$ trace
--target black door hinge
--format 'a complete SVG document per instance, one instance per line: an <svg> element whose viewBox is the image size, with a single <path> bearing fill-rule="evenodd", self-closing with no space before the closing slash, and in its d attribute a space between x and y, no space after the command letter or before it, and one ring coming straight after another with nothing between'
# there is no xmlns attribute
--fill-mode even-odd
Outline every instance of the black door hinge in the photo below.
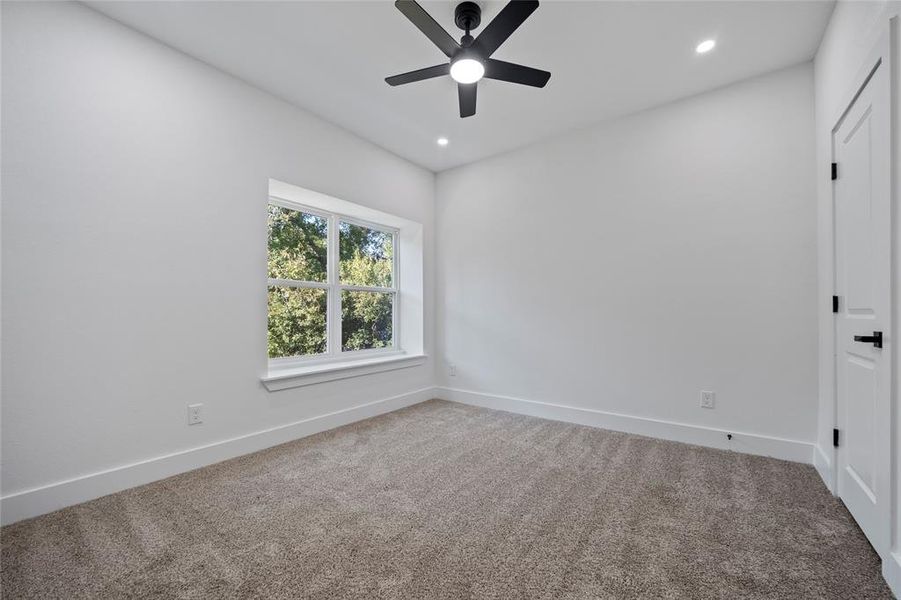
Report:
<svg viewBox="0 0 901 600"><path fill-rule="evenodd" d="M839 311L839 296L833 294L832 299L832 312L834 313L838 313Z"/></svg>
<svg viewBox="0 0 901 600"><path fill-rule="evenodd" d="M837 163L833 162L831 164L831 180L836 180L838 177Z"/></svg>
<svg viewBox="0 0 901 600"><path fill-rule="evenodd" d="M833 443L834 447L838 447L839 445L839 429L834 427L833 432Z"/></svg>

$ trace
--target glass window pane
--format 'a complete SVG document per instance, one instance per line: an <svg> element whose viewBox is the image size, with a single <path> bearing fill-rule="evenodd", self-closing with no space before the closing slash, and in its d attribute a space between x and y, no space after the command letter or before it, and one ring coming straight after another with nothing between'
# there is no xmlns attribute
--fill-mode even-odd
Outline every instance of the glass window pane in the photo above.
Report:
<svg viewBox="0 0 901 600"><path fill-rule="evenodd" d="M348 285L391 287L393 279L393 234L351 224L340 222L339 229L340 268L340 283Z"/></svg>
<svg viewBox="0 0 901 600"><path fill-rule="evenodd" d="M327 346L326 321L327 309L327 289L279 287L270 286L268 290L268 353L271 358L320 354L326 352Z"/></svg>
<svg viewBox="0 0 901 600"><path fill-rule="evenodd" d="M394 294L389 293L343 290L342 295L342 350L348 351L387 347L392 346L393 332L393 306Z"/></svg>
<svg viewBox="0 0 901 600"><path fill-rule="evenodd" d="M325 282L327 278L327 219L306 213L270 204L268 212L268 278L320 282Z"/></svg>

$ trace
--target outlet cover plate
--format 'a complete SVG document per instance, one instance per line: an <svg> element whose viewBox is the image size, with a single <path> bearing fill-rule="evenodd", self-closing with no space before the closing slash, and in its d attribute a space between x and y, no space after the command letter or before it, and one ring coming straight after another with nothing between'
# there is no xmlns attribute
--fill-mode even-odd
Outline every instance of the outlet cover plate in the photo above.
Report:
<svg viewBox="0 0 901 600"><path fill-rule="evenodd" d="M199 424L203 422L203 404L201 403L194 404L188 405L187 410L188 412L187 417L187 421L188 425L195 425Z"/></svg>

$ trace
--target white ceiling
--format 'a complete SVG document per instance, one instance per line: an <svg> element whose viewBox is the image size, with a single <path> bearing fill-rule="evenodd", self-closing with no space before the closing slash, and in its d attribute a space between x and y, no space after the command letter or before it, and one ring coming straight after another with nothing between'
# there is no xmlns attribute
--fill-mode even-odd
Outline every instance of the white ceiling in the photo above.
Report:
<svg viewBox="0 0 901 600"><path fill-rule="evenodd" d="M589 124L709 90L754 75L812 59L834 6L832 1L598 2L546 1L495 54L496 58L552 71L547 88L538 89L485 79L479 83L477 115L459 119L455 83L447 77L391 88L383 77L443 62L444 56L389 2L222 2L88 1L93 8L345 128L397 154L437 172ZM463 34L453 24L454 2L421 2L428 12L457 39ZM483 27L506 3L498 1L483 2ZM716 38L718 47L706 55L696 55L694 47L706 38ZM441 135L449 138L451 144L441 149L434 141Z"/></svg>

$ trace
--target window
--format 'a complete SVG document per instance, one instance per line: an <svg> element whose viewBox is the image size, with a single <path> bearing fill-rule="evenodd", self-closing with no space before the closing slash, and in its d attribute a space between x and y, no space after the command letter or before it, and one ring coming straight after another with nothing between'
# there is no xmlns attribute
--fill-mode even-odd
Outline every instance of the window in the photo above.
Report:
<svg viewBox="0 0 901 600"><path fill-rule="evenodd" d="M425 299L423 273L423 227L421 223L293 185L270 179L268 206L268 328L268 364L261 380L269 392L424 364Z"/></svg>
<svg viewBox="0 0 901 600"><path fill-rule="evenodd" d="M398 242L398 229L312 208L276 198L270 198L268 213L268 351L270 361L293 362L306 359L339 360L397 350L398 280L396 253Z"/></svg>

